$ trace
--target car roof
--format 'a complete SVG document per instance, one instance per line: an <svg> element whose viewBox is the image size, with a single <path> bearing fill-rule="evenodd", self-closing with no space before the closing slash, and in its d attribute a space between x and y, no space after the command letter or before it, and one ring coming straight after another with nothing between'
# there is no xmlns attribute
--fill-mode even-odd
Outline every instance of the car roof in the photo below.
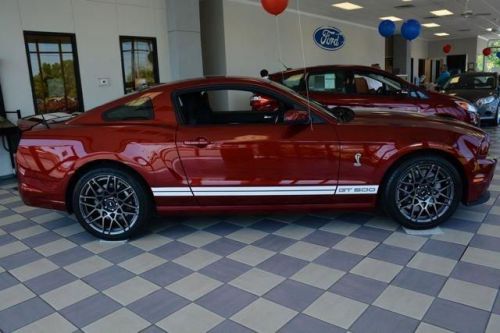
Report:
<svg viewBox="0 0 500 333"><path fill-rule="evenodd" d="M288 75L292 74L297 74L304 71L309 72L315 72L324 70L335 69L342 69L355 70L366 71L366 70L375 72L388 73L380 69L369 66L359 65L321 65L317 66L311 66L303 68L288 69L283 71L278 72L271 74L271 76L284 74Z"/></svg>

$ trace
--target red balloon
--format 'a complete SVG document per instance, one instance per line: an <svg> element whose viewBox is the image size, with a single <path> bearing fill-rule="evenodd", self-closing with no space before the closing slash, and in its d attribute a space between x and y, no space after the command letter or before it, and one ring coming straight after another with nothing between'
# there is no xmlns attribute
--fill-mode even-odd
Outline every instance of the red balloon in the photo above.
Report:
<svg viewBox="0 0 500 333"><path fill-rule="evenodd" d="M451 52L452 48L453 47L449 44L446 44L445 46L444 44L443 51L446 55L447 54Z"/></svg>
<svg viewBox="0 0 500 333"><path fill-rule="evenodd" d="M261 4L264 9L269 13L276 16L282 13L287 8L288 4L288 0L261 0Z"/></svg>
<svg viewBox="0 0 500 333"><path fill-rule="evenodd" d="M488 48L483 49L483 55L486 56L490 56L492 53L492 49L488 47Z"/></svg>

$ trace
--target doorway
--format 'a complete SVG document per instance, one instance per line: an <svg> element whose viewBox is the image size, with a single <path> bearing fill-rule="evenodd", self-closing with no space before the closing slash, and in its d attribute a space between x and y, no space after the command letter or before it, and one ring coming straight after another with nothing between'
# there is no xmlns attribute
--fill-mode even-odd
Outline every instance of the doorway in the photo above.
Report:
<svg viewBox="0 0 500 333"><path fill-rule="evenodd" d="M36 114L43 114L53 112L63 112L70 113L78 111L83 111L83 104L75 38L74 34L49 33L31 32L25 32L24 35L29 67L35 111Z"/></svg>
<svg viewBox="0 0 500 333"><path fill-rule="evenodd" d="M447 56L447 64L448 70L452 75L462 73L466 71L466 67L467 57L466 55L454 55L450 56Z"/></svg>

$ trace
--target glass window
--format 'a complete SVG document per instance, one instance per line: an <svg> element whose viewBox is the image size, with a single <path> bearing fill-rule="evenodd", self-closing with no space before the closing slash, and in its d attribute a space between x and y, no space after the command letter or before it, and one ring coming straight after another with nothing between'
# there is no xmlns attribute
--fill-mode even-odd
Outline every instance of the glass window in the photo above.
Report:
<svg viewBox="0 0 500 333"><path fill-rule="evenodd" d="M141 96L122 105L109 110L102 114L105 121L123 121L146 120L150 120L154 119L154 113L152 99L148 96Z"/></svg>
<svg viewBox="0 0 500 333"><path fill-rule="evenodd" d="M466 75L456 76L452 77L447 83L444 87L445 90L470 89L481 89L492 90L496 88L497 84L495 75L470 75Z"/></svg>
<svg viewBox="0 0 500 333"><path fill-rule="evenodd" d="M122 63L125 93L129 93L138 90L146 88L159 82L158 75L158 70L156 44L156 38L128 37L120 37L122 59Z"/></svg>
<svg viewBox="0 0 500 333"><path fill-rule="evenodd" d="M334 93L341 94L350 93L350 87L352 84L352 80L346 76L344 72L328 72L326 73L313 73L309 75L308 82L309 89L311 92L328 93Z"/></svg>
<svg viewBox="0 0 500 333"><path fill-rule="evenodd" d="M64 112L71 113L78 111L83 111L82 100L79 87L80 83L76 59L74 35L69 34L43 33L25 33L25 40L30 68L30 73L35 104L35 109L36 113Z"/></svg>
<svg viewBox="0 0 500 333"><path fill-rule="evenodd" d="M195 125L220 124L228 125L251 124L278 124L283 123L285 111L296 109L300 109L300 107L281 98L257 90L247 89L208 89L182 93L178 95L178 105L179 113L184 124ZM313 121L321 122L321 120L313 117Z"/></svg>
<svg viewBox="0 0 500 333"><path fill-rule="evenodd" d="M355 73L354 77L356 89L356 93L361 95L365 94L374 95L390 95L399 94L403 90L402 86L400 82L396 81L389 77L375 73Z"/></svg>

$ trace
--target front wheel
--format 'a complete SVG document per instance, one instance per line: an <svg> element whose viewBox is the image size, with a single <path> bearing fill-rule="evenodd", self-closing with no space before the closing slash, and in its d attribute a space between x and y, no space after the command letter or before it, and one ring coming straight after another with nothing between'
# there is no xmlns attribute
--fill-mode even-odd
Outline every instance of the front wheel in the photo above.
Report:
<svg viewBox="0 0 500 333"><path fill-rule="evenodd" d="M382 202L388 214L407 228L416 229L425 229L434 227L447 220L456 210L460 202L462 194L462 180L456 168L448 161L441 157L432 155L424 157L414 157L404 162L394 170L387 181L383 194Z"/></svg>
<svg viewBox="0 0 500 333"><path fill-rule="evenodd" d="M74 189L72 202L75 214L81 225L92 234L102 239L111 240L122 240L128 238L140 230L148 221L152 211L151 202L143 185L134 177L128 173L117 169L109 168L98 168L90 171L78 180Z"/></svg>

